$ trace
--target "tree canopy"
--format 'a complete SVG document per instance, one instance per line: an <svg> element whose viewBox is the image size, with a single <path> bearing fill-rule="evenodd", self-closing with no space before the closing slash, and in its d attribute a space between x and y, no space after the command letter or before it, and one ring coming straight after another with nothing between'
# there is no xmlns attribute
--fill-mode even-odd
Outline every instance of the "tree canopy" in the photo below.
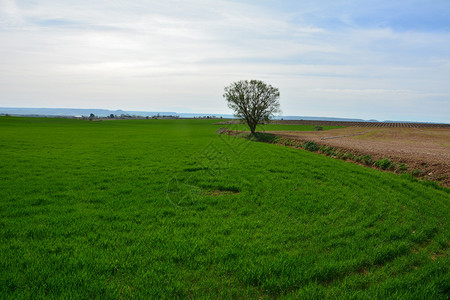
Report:
<svg viewBox="0 0 450 300"><path fill-rule="evenodd" d="M233 110L235 116L246 121L253 135L254 134L258 123L262 121L267 121L280 111L280 105L278 100L280 96L279 89L258 80L241 80L230 84L229 86L225 87L223 96L226 100L229 108Z"/></svg>

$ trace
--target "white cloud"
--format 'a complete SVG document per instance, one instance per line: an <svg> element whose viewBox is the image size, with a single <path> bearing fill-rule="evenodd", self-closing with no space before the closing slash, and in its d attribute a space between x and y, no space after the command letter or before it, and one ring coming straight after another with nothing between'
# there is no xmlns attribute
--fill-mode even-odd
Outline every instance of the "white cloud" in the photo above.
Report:
<svg viewBox="0 0 450 300"><path fill-rule="evenodd" d="M446 82L450 82L450 34L446 32L399 32L389 28L367 28L355 26L352 16L348 16L349 28L336 28L313 22L300 12L293 21L293 13L271 10L263 7L225 1L139 1L123 2L97 1L42 1L31 3L2 0L0 7L0 40L5 41L0 49L0 106L33 106L100 107L149 110L168 110L173 107L186 107L193 111L224 113L229 111L221 97L223 87L232 81L249 78L260 78L280 87L282 95L281 103L284 113L291 115L300 114L378 118L382 119L393 112L388 106L399 108L394 113L399 119L412 116L403 114L405 106L417 111L414 118L444 121L443 114L450 113L445 107L433 109L433 103L441 103L450 97L450 88ZM425 111L422 104L425 98L429 102ZM380 109L368 109L369 104ZM311 7L304 14L314 11Z"/></svg>

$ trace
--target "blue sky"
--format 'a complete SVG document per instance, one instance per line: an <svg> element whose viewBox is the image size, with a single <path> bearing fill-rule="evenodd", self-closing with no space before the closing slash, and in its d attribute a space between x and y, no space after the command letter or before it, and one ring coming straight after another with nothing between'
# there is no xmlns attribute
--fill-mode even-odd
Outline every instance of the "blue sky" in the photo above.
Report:
<svg viewBox="0 0 450 300"><path fill-rule="evenodd" d="M223 0L149 1L22 1L0 0L0 106L21 107L67 107L214 113L230 113L222 96L224 86L241 79L260 79L280 88L283 115L294 115L361 118L369 119L450 122L450 0L408 1L227 1Z"/></svg>

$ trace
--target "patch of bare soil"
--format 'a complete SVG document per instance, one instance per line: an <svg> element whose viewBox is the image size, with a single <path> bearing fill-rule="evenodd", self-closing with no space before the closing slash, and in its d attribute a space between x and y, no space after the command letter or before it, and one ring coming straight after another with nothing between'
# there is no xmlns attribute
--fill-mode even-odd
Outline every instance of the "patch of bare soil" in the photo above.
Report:
<svg viewBox="0 0 450 300"><path fill-rule="evenodd" d="M450 129L450 124L446 123L418 123L396 122L391 122L387 121L383 122L376 122L354 121L332 121L310 120L271 120L270 123L272 124L289 125L307 125L322 126L326 126L363 127L376 128L380 127L401 128L439 128ZM228 120L216 123L215 124L219 125L232 124L243 123L243 121L234 119L235 120Z"/></svg>
<svg viewBox="0 0 450 300"><path fill-rule="evenodd" d="M442 183L445 187L450 187L450 129L444 128L406 128L378 127L374 128L360 127L348 127L344 128L324 131L306 132L284 131L273 131L267 132L288 138L304 141L312 141L318 144L335 147L357 155L371 155L374 160L384 158L388 158L397 163L403 163L407 164L410 170L420 170L423 177Z"/></svg>

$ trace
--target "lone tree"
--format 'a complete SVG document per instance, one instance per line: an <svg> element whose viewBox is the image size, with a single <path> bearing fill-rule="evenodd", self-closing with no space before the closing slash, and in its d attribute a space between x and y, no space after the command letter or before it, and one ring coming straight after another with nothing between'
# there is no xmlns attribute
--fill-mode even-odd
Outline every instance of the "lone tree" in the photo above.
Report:
<svg viewBox="0 0 450 300"><path fill-rule="evenodd" d="M228 107L234 111L234 115L239 118L244 119L250 128L252 134L254 134L257 124L262 121L269 121L275 114L280 112L280 105L278 100L280 96L278 88L275 88L270 85L258 80L242 80L233 83L223 89L225 92L223 96L228 103Z"/></svg>

